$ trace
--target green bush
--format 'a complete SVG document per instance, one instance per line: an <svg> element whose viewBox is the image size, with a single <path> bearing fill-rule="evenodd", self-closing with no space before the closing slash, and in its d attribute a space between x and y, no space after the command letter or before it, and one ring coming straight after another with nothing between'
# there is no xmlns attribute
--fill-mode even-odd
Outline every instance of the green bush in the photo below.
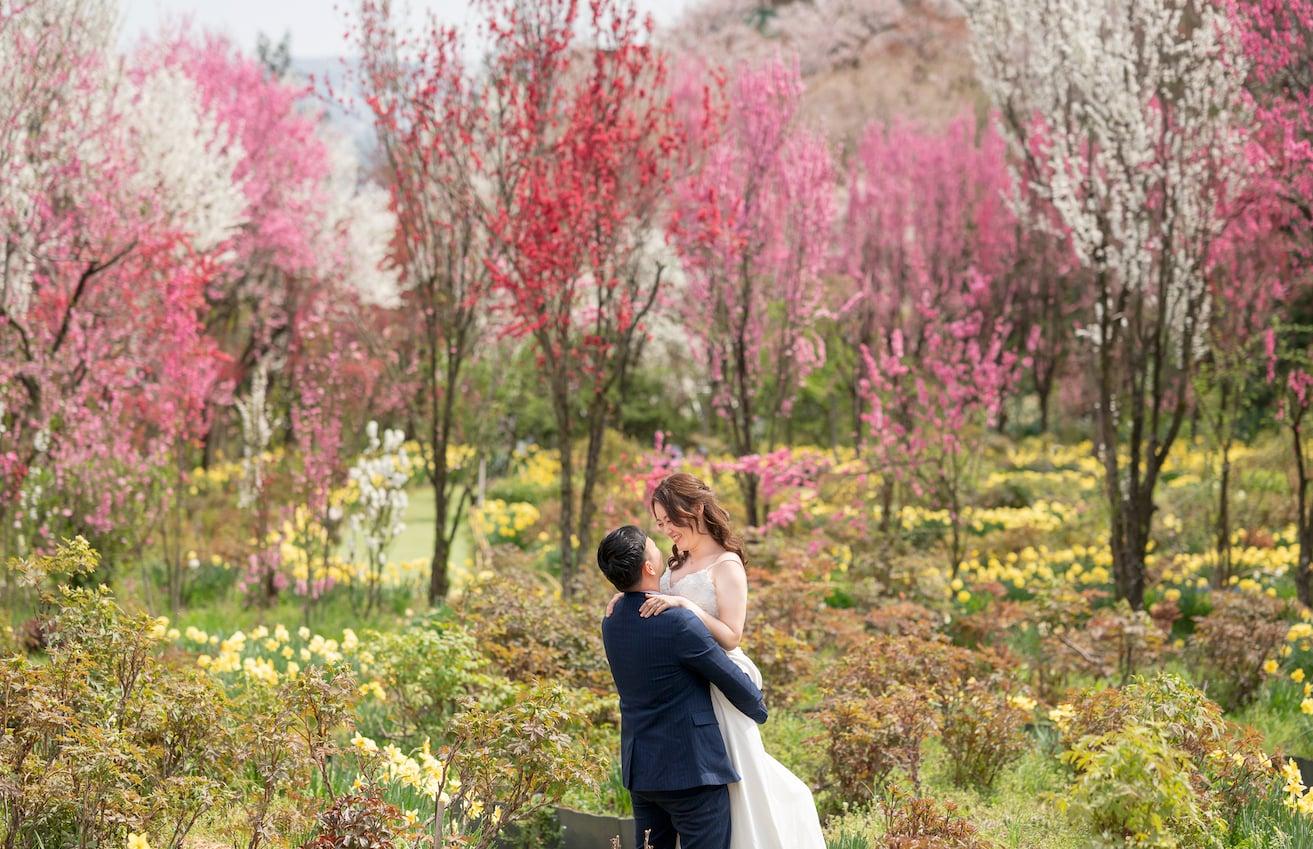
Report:
<svg viewBox="0 0 1313 849"><path fill-rule="evenodd" d="M369 670L387 693L379 708L381 715L364 724L378 736L416 746L426 737L441 739L460 702L488 679L480 673L486 664L478 652L474 637L458 624L429 619L394 632L368 632L364 640L365 650L373 660Z"/></svg>
<svg viewBox="0 0 1313 849"><path fill-rule="evenodd" d="M1189 760L1191 784L1204 804L1228 819L1255 797L1266 793L1269 772L1260 741L1252 730L1240 728L1226 720L1217 704L1177 675L1162 672L1151 678L1139 678L1124 688L1108 688L1085 694L1072 705L1071 716L1062 722L1062 738L1070 748L1088 747L1090 739L1113 738L1124 729L1151 729L1169 747L1185 754Z"/></svg>
<svg viewBox="0 0 1313 849"><path fill-rule="evenodd" d="M131 832L157 834L166 849L180 847L202 813L235 797L232 781L241 758L230 706L220 687L192 665L177 666L161 658L162 627L151 617L125 613L104 589L61 589L57 596L46 596L54 624L45 662L37 664L17 654L0 660L0 767L0 825L10 846L117 845ZM13 565L18 578L40 584L46 575L75 573L88 552L84 544L65 546L46 563L37 558Z"/></svg>
<svg viewBox="0 0 1313 849"><path fill-rule="evenodd" d="M1207 807L1192 785L1192 764L1187 753L1169 744L1158 729L1135 724L1101 736L1085 737L1061 757L1076 769L1075 781L1059 802L1061 808L1096 835L1097 846L1113 848L1134 846L1146 849L1204 849L1221 846L1226 823Z"/></svg>

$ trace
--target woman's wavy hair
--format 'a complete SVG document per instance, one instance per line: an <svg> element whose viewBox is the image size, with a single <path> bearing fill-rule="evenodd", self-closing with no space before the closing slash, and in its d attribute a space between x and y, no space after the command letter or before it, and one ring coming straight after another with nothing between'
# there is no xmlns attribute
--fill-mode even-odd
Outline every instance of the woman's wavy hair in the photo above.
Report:
<svg viewBox="0 0 1313 849"><path fill-rule="evenodd" d="M742 540L731 526L729 513L720 504L712 491L702 480L688 473L678 472L669 475L660 481L652 493L650 507L655 515L655 506L660 503L672 525L700 531L699 520L707 533L723 548L745 560ZM672 552L667 561L668 569L678 569L687 559L690 553L672 545Z"/></svg>

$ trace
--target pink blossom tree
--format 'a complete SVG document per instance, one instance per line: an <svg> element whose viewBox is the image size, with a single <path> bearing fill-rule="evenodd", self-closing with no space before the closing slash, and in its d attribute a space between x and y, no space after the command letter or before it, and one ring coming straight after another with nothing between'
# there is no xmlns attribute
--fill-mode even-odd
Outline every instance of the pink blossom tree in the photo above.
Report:
<svg viewBox="0 0 1313 849"><path fill-rule="evenodd" d="M1296 316L1308 302L1310 271L1313 266L1313 95L1313 4L1307 0L1230 0L1226 5L1248 64L1247 94L1256 119L1255 141L1263 153L1264 178L1251 193L1253 206L1239 218L1244 228L1222 254L1228 268L1236 268L1245 280L1275 277ZM1308 432L1306 414L1312 399L1313 365L1308 344L1309 328L1297 320L1267 330L1264 336L1268 359L1267 379L1279 389L1278 414L1291 439L1299 557L1294 578L1299 600L1313 607L1313 497L1309 490L1313 471L1313 440ZM1243 366L1250 346L1240 347L1271 314L1270 298L1253 300L1247 286L1229 300L1245 303L1229 321L1242 323L1239 334L1222 325L1237 364ZM1235 290L1236 284L1231 276L1219 278L1219 285ZM1240 396L1240 381L1232 395Z"/></svg>
<svg viewBox="0 0 1313 849"><path fill-rule="evenodd" d="M962 514L971 463L980 453L970 442L998 411L1014 377L1017 355L1007 349L1008 325L981 306L988 303L989 281L973 271L955 281L928 286L905 305L905 313L915 313L908 329L915 333L916 348L909 347L903 328L895 323L875 345L861 345L864 373L858 392L865 405L864 420L869 429L868 461L884 479L904 482L928 507L945 510L949 519L948 563L955 576L963 555ZM950 293L960 287L960 297L939 301L937 295Z"/></svg>
<svg viewBox="0 0 1313 849"><path fill-rule="evenodd" d="M195 88L203 106L219 124L224 142L238 154L233 173L245 205L243 225L230 233L230 262L208 290L211 306L206 326L233 359L232 378L244 387L258 362L287 359L298 333L294 321L325 286L336 290L337 297L361 303L363 310L396 304L396 276L386 260L395 227L384 189L361 178L355 154L346 141L325 132L322 110L309 83L277 77L256 58L240 51L224 36L181 28L144 43L138 52L168 71L186 76ZM273 372L276 385L287 374Z"/></svg>
<svg viewBox="0 0 1313 849"><path fill-rule="evenodd" d="M838 268L853 287L840 321L846 341L859 356L851 378L857 445L870 448L869 460L883 473L881 526L887 530L894 515L895 483L906 481L957 515L966 456L950 435L928 435L1000 412L1001 394L1018 384L1014 370L1026 361L1016 350L1034 346L1032 326L1018 326L1018 306L1028 303L1016 286L1025 280L1015 273L1019 223L1008 206L1009 178L1001 137L987 129L977 137L974 118L963 115L943 131L930 131L908 124L868 127L854 156L848 179ZM968 398L957 419L939 405L954 403L978 370L983 374L979 397ZM900 438L917 443L908 453L897 450ZM1008 345L1009 335L1019 337L1019 344ZM973 340L961 335L974 329Z"/></svg>
<svg viewBox="0 0 1313 849"><path fill-rule="evenodd" d="M1259 128L1258 139L1269 158L1267 166L1275 181L1276 195L1289 214L1288 227L1296 237L1294 246L1307 264L1313 257L1313 167L1313 3L1308 0L1227 0L1226 5L1248 68L1247 89Z"/></svg>
<svg viewBox="0 0 1313 849"><path fill-rule="evenodd" d="M203 433L206 417L196 409L222 395L221 354L204 335L205 288L217 273L228 233L241 223L243 210L234 172L234 154L220 143L215 119L199 104L194 88L182 76L141 64L126 65L114 54L113 8L103 3L44 0L0 9L0 136L5 140L0 165L7 177L0 189L0 227L7 235L0 248L0 451L8 478L4 489L18 497L3 525L11 529L19 518L19 546L41 545L55 533L86 532L106 548L129 544L156 507L142 489L178 441Z"/></svg>
<svg viewBox="0 0 1313 849"><path fill-rule="evenodd" d="M777 58L756 67L740 67L729 86L723 129L708 132L707 149L697 169L678 186L669 235L682 261L688 284L676 298L693 357L710 385L710 401L727 425L732 450L740 457L770 452L781 438L781 422L788 415L802 380L825 359L824 344L814 325L825 311L823 278L833 214L833 165L824 139L800 126L796 118L803 87L796 62ZM762 517L758 476L746 470L740 477L749 525L758 525Z"/></svg>
<svg viewBox="0 0 1313 849"><path fill-rule="evenodd" d="M1208 352L1198 370L1194 384L1200 418L1209 442L1217 483L1217 495L1212 520L1217 558L1215 584L1225 586L1232 576L1232 542L1231 489L1235 443L1254 435L1246 422L1260 392L1265 392L1262 379L1266 335L1276 322L1293 282L1300 279L1297 255L1285 224L1287 217L1270 178L1260 177L1237 203L1228 228L1215 245L1208 274L1209 307L1205 335ZM1249 154L1260 159L1259 167L1268 160L1257 146Z"/></svg>

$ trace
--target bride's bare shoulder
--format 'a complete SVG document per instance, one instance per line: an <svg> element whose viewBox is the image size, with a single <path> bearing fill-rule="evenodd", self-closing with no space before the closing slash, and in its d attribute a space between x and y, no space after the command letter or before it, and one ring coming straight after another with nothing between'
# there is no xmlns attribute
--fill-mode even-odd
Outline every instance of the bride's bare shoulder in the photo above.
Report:
<svg viewBox="0 0 1313 849"><path fill-rule="evenodd" d="M734 552L724 552L709 568L712 577L718 581L722 579L728 579L736 583L746 583L746 571L742 558Z"/></svg>

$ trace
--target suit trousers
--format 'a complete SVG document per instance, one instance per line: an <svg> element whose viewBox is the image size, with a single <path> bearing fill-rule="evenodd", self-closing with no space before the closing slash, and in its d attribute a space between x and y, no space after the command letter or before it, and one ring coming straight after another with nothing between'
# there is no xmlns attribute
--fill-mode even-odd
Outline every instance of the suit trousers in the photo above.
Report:
<svg viewBox="0 0 1313 849"><path fill-rule="evenodd" d="M729 797L726 785L715 785L676 791L635 791L631 793L636 827L636 845L642 849L645 836L650 849L675 849L677 837L681 849L726 849L730 846L731 826Z"/></svg>

